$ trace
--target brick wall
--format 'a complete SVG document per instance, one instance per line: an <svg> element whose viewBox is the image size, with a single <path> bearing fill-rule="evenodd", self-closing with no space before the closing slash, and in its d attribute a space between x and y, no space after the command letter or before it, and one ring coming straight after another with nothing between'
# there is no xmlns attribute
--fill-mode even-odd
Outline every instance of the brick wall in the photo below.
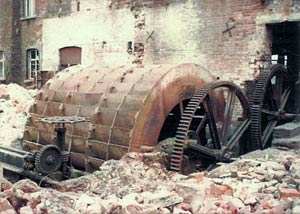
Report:
<svg viewBox="0 0 300 214"><path fill-rule="evenodd" d="M299 2L294 0L270 0L262 2L261 0L224 0L220 1L200 0L102 0L87 0L83 1L75 0L63 0L59 1L43 0L36 0L36 8L37 18L30 20L21 20L22 62L22 69L24 73L25 65L24 56L27 48L38 48L42 56L42 70L57 70L59 62L58 50L63 47L70 46L77 46L82 48L82 63L86 66L97 63L115 65L134 63L141 65L149 63L162 64L174 64L192 62L202 65L224 80L232 80L240 85L244 80L253 79L256 73L270 57L270 42L266 24L274 22L281 22L287 20L300 21ZM132 42L132 52L128 50L128 42ZM226 31L229 27L232 30Z"/></svg>
<svg viewBox="0 0 300 214"><path fill-rule="evenodd" d="M13 0L12 15L13 16L11 34L12 38L11 57L10 63L11 65L11 75L8 76L8 82L13 82L21 84L23 82L22 61L23 63L22 50L22 45L21 47L22 41L22 29L20 23L20 9L19 0Z"/></svg>
<svg viewBox="0 0 300 214"><path fill-rule="evenodd" d="M11 69L10 63L11 59L12 39L12 28L13 20L12 15L13 17L12 10L12 1L0 1L0 46L0 50L4 52L5 61L4 64L5 65L4 69L6 73L6 75L10 75L8 73Z"/></svg>

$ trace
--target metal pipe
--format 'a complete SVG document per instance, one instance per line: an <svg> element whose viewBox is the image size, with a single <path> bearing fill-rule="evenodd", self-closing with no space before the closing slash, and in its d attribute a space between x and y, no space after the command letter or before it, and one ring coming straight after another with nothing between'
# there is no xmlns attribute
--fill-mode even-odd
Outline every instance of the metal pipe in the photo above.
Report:
<svg viewBox="0 0 300 214"><path fill-rule="evenodd" d="M28 155L31 153L29 152L17 149L10 147L8 147L0 146L0 149L13 152L17 153L21 155Z"/></svg>
<svg viewBox="0 0 300 214"><path fill-rule="evenodd" d="M57 127L56 129L55 127L56 135L56 144L62 152L63 150L64 152L65 138L66 128L64 127Z"/></svg>

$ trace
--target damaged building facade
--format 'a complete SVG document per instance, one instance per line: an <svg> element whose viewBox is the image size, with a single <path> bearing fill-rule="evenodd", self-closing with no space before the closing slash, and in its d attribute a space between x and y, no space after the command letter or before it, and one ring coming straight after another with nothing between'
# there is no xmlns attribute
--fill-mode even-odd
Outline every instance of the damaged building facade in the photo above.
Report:
<svg viewBox="0 0 300 214"><path fill-rule="evenodd" d="M218 1L200 0L88 0L61 0L57 1L47 0L34 0L10 1L6 0L0 2L0 76L2 82L16 82L22 85L34 84L35 77L41 72L47 73L60 70L69 66L80 64L87 66L98 64L117 66L132 63L141 66L145 64L167 64L194 63L202 65L222 80L231 80L240 85L246 80L252 80L265 63L270 62L273 54L273 60L289 63L289 67L297 74L299 69L299 42L300 0L232 0Z"/></svg>

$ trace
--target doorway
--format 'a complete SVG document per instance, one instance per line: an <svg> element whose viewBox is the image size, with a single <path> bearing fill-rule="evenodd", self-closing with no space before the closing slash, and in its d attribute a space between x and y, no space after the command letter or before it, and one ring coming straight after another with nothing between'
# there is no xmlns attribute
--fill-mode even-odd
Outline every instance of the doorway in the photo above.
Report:
<svg viewBox="0 0 300 214"><path fill-rule="evenodd" d="M300 98L299 94L300 88L299 81L297 84L296 81L298 80L300 68L300 22L281 22L283 23L268 24L267 26L269 33L271 41L271 45L272 63L274 64L279 63L284 64L287 68L289 73L288 80L291 84L296 84L292 91L290 98L287 104L287 111L290 112L299 113L300 103Z"/></svg>

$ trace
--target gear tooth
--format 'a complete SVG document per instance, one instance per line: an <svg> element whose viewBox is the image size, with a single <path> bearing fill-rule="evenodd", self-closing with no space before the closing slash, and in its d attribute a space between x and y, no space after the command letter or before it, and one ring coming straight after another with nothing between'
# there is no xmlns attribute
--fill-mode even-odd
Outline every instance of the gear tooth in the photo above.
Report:
<svg viewBox="0 0 300 214"><path fill-rule="evenodd" d="M251 136L251 143L249 146L251 151L252 150L256 150L262 147L261 144L262 146L261 138L262 140L261 131L261 109L265 92L267 85L269 77L270 79L271 72L268 70L263 70L261 73L255 88L254 94L251 101L251 126L250 130Z"/></svg>
<svg viewBox="0 0 300 214"><path fill-rule="evenodd" d="M175 138L175 144L174 144L170 162L171 166L171 170L178 172L182 172L182 162L184 150L185 139L187 136L188 131L189 127L194 115L198 108L198 107L203 100L207 94L209 90L209 88L203 88L199 90L195 93L195 94L190 100L185 109L178 126Z"/></svg>

